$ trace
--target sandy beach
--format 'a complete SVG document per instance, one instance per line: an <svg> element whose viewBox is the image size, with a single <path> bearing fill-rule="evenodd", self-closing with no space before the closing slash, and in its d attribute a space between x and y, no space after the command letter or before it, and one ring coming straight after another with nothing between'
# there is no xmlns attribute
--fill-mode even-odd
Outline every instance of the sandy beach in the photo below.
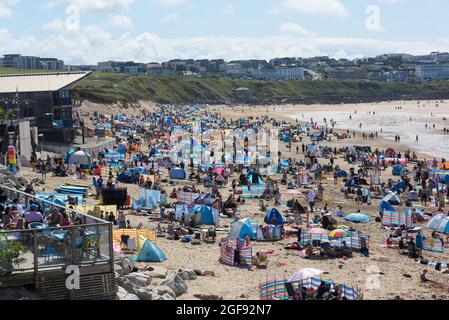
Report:
<svg viewBox="0 0 449 320"><path fill-rule="evenodd" d="M382 228L380 223L373 221L367 224L353 224L339 219L339 223L350 227L353 226L370 235L370 253L369 258L355 253L351 259L319 260L307 260L300 257L297 251L284 250L284 246L295 241L295 237L276 242L253 242L253 252L273 249L274 253L269 255L268 270L242 269L226 266L219 262L219 243L195 245L159 238L156 243L165 253L168 259L160 265L174 272L180 269L198 269L204 271L213 271L215 276L201 277L197 280L188 282L188 292L179 299L195 299L194 294L209 294L235 300L259 298L258 284L262 281L276 277L287 277L299 269L306 267L317 268L326 272L323 279L357 287L363 294L365 299L392 299L398 295L405 299L444 299L448 297L449 276L431 269L428 276L436 283L422 284L419 277L423 270L427 268L400 254L397 249L388 249L383 246L389 231ZM448 150L449 137L443 135L441 131L446 123L442 118L449 112L449 103L442 103L436 108L433 103L411 101L358 105L294 106L246 107L212 106L207 109L211 112L218 112L224 117L234 119L267 115L276 119L294 122L296 120L307 122L312 118L319 123L323 124L323 117L337 121L336 128L356 130L359 121L363 121L362 131L370 132L384 130L377 140L363 140L359 132L356 138L322 143L329 146L366 145L384 149L391 146L402 152L409 148L415 150L422 157L449 157ZM323 208L326 203L334 212L337 205L342 205L346 214L360 210L372 218L378 217L378 200L374 199L371 205L357 205L354 200L346 200L342 192L343 184L341 180L335 185L331 175L322 181L325 190L324 201L317 204L317 208ZM265 212L259 211L258 200L253 199L238 207L242 216L256 220L262 223ZM74 177L60 178L48 177L45 185L35 187L39 191L53 192L54 188L66 182L74 182ZM156 223L148 221L146 217L128 212L127 218L135 225L143 223L146 230L156 230ZM290 153L283 143L279 144L284 157L304 160L304 155L295 153L295 143ZM379 271L380 286L375 289L368 289L367 285L372 279L370 272L373 268ZM449 253L439 254L426 251L424 255L426 259L449 262ZM137 185L119 184L128 188L130 196L138 196L139 190ZM111 111L106 107L98 108L94 105L89 105L89 109L82 108L82 112ZM396 130L403 138L399 145L390 139ZM25 169L22 174L27 178L41 177L29 169ZM347 171L350 165L339 157L335 162ZM381 177L384 182L391 176L391 168L383 171ZM232 190L229 185L220 191L225 199ZM436 124L436 129L423 131L425 123ZM413 141L416 131L422 136L420 143L415 145ZM230 226L230 219L221 219L221 227L226 228ZM432 203L424 209L428 211L436 210ZM167 170L162 170L161 179L167 178ZM87 198L87 204L93 204L97 202L92 198ZM298 198L302 204L306 203L305 195ZM164 185L165 190L171 191L174 186ZM286 203L289 198L283 195L282 204ZM274 207L274 201L268 201L268 207ZM218 234L219 238L228 236L225 232ZM286 191L286 186L281 185L281 194ZM425 143L428 139L435 140L434 144ZM376 116L370 116L368 112L376 111ZM413 119L411 125L407 118L411 115ZM191 185L195 182L186 182L182 184ZM353 115L353 120L349 121L349 115ZM201 186L195 185L201 190L206 190ZM286 210L277 206L282 213ZM280 174L273 177L280 180ZM425 227L425 222L417 225ZM399 105L402 109L394 110ZM398 206L398 210L406 208Z"/></svg>

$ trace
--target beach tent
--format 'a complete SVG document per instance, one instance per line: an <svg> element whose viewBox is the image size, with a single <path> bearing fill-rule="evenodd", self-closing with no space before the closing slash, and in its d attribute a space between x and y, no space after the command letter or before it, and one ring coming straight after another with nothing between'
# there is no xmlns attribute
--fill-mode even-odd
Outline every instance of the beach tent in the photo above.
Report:
<svg viewBox="0 0 449 320"><path fill-rule="evenodd" d="M187 175L185 170L181 168L172 168L170 172L170 179L175 180L185 180L187 179Z"/></svg>
<svg viewBox="0 0 449 320"><path fill-rule="evenodd" d="M176 205L175 214L176 218L181 219L183 212L189 221L194 221L194 225L214 225L219 226L219 214L218 210L214 208L210 205L202 205L204 204L194 205L179 204Z"/></svg>
<svg viewBox="0 0 449 320"><path fill-rule="evenodd" d="M393 166L392 172L393 176L401 176L404 170L404 167L400 164Z"/></svg>
<svg viewBox="0 0 449 320"><path fill-rule="evenodd" d="M128 170L121 172L117 178L117 182L118 181L122 183L135 183L137 179L137 178L133 173L132 171Z"/></svg>
<svg viewBox="0 0 449 320"><path fill-rule="evenodd" d="M139 262L162 262L167 259L165 255L157 245L150 240L145 238L141 236L139 236L139 242L140 240L143 244L140 250L139 251L138 255L133 257L133 260Z"/></svg>
<svg viewBox="0 0 449 320"><path fill-rule="evenodd" d="M247 181L248 181L252 184L263 184L263 180L262 177L253 170L250 170L247 174Z"/></svg>
<svg viewBox="0 0 449 320"><path fill-rule="evenodd" d="M363 214L359 213L353 213L344 217L344 220L356 223L366 223L370 221L372 220L367 216Z"/></svg>
<svg viewBox="0 0 449 320"><path fill-rule="evenodd" d="M247 236L251 236L249 237L253 240L256 240L256 235L254 231L250 220L246 218L240 220L233 223L230 231L228 237L231 238L239 238L243 239Z"/></svg>
<svg viewBox="0 0 449 320"><path fill-rule="evenodd" d="M92 159L91 155L84 151L80 150L69 154L69 156L67 158L67 164L70 165L74 164L83 165L91 165L92 163Z"/></svg>
<svg viewBox="0 0 449 320"><path fill-rule="evenodd" d="M407 186L407 184L403 181L402 181L398 183L391 188L391 191L394 192L398 192L400 190L405 190Z"/></svg>
<svg viewBox="0 0 449 320"><path fill-rule="evenodd" d="M385 152L385 156L391 158L397 157L396 156L396 151L394 149L390 148L388 148Z"/></svg>
<svg viewBox="0 0 449 320"><path fill-rule="evenodd" d="M379 212L381 213L385 211L395 212L396 210L388 201L382 200L379 205Z"/></svg>
<svg viewBox="0 0 449 320"><path fill-rule="evenodd" d="M348 176L348 175L346 171L342 170L341 169L338 173L338 177L343 178L349 177Z"/></svg>
<svg viewBox="0 0 449 320"><path fill-rule="evenodd" d="M273 225L283 225L285 222L283 217L279 211L277 209L273 208L269 210L268 210L265 216L264 221L266 224Z"/></svg>
<svg viewBox="0 0 449 320"><path fill-rule="evenodd" d="M392 205L399 205L401 204L401 200L397 194L393 192L389 192L383 200L384 201L386 201Z"/></svg>
<svg viewBox="0 0 449 320"><path fill-rule="evenodd" d="M429 228L438 232L449 234L449 217L445 214L438 214L432 218L428 224L428 228Z"/></svg>

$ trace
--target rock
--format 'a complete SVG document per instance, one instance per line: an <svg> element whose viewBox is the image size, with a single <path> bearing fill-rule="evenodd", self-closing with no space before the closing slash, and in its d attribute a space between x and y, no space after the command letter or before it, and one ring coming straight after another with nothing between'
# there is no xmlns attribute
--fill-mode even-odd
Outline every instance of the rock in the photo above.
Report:
<svg viewBox="0 0 449 320"><path fill-rule="evenodd" d="M137 292L138 288L138 286L137 286L131 282L128 278L120 277L117 280L118 285L122 287L123 287L124 290L129 293L134 294Z"/></svg>
<svg viewBox="0 0 449 320"><path fill-rule="evenodd" d="M143 273L137 272L134 273L131 273L127 275L124 276L124 278L128 279L135 285L139 287L144 287L151 284L151 277L148 275Z"/></svg>
<svg viewBox="0 0 449 320"><path fill-rule="evenodd" d="M120 265L116 264L114 266L114 271L120 276L124 276L123 268Z"/></svg>
<svg viewBox="0 0 449 320"><path fill-rule="evenodd" d="M197 275L194 271L190 270L180 270L179 272L178 270L178 275L184 280L195 280L197 279Z"/></svg>
<svg viewBox="0 0 449 320"><path fill-rule="evenodd" d="M197 269L193 269L193 270L196 274L197 276L201 276L202 274L201 270Z"/></svg>
<svg viewBox="0 0 449 320"><path fill-rule="evenodd" d="M148 271L143 272L148 275L152 278L164 279L166 278L168 273L168 269L164 267L160 266L155 266L151 268L154 270Z"/></svg>
<svg viewBox="0 0 449 320"><path fill-rule="evenodd" d="M138 290L142 287L145 287L151 284L151 277L142 273L132 273L127 275L119 277L117 280L118 284L124 288L127 292L134 294L136 294Z"/></svg>
<svg viewBox="0 0 449 320"><path fill-rule="evenodd" d="M187 292L188 287L184 280L178 275L176 274L177 275L172 275L168 277L159 284L162 285L166 285L172 289L176 295L176 297L178 297Z"/></svg>
<svg viewBox="0 0 449 320"><path fill-rule="evenodd" d="M116 256L116 264L120 266L122 268L123 272L124 275L128 275L133 270L134 266L134 262L130 259L126 257L120 256Z"/></svg>
<svg viewBox="0 0 449 320"><path fill-rule="evenodd" d="M194 294L194 298L195 297L201 300L221 300L224 298L217 296L219 295L214 295L198 294Z"/></svg>
<svg viewBox="0 0 449 320"><path fill-rule="evenodd" d="M155 286L159 286L160 282L164 279L152 279L151 284L151 285Z"/></svg>
<svg viewBox="0 0 449 320"><path fill-rule="evenodd" d="M118 288L117 297L120 300L139 300L139 298L134 294L132 294L128 292L123 288L119 286Z"/></svg>
<svg viewBox="0 0 449 320"><path fill-rule="evenodd" d="M26 178L22 177L18 177L17 180L19 182L23 185L27 185L28 184L28 180ZM0 177L1 179L1 175Z"/></svg>
<svg viewBox="0 0 449 320"><path fill-rule="evenodd" d="M165 294L161 296L162 295L154 294L153 292L152 300L165 301L172 301L177 299L168 294Z"/></svg>
<svg viewBox="0 0 449 320"><path fill-rule="evenodd" d="M142 300L148 301L153 300L153 287L147 286L146 287L142 287L138 289L137 288L136 294L139 299Z"/></svg>
<svg viewBox="0 0 449 320"><path fill-rule="evenodd" d="M412 278L412 276L410 274L406 273L404 273L403 276L407 278Z"/></svg>
<svg viewBox="0 0 449 320"><path fill-rule="evenodd" d="M176 295L174 291L169 287L165 285L161 285L163 286L158 286L154 288L153 293L154 294L156 294L160 296L168 295L172 297L175 301L176 297Z"/></svg>

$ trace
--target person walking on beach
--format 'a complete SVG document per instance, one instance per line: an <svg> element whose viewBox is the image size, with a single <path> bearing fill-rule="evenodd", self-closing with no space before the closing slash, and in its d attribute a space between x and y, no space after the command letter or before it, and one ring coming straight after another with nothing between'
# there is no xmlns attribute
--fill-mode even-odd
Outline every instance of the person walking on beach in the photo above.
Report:
<svg viewBox="0 0 449 320"><path fill-rule="evenodd" d="M416 143L420 142L419 141L419 137L420 136L416 135Z"/></svg>
<svg viewBox="0 0 449 320"><path fill-rule="evenodd" d="M310 211L313 212L314 212L315 196L314 192L312 191L314 190L310 190L307 196L310 208Z"/></svg>

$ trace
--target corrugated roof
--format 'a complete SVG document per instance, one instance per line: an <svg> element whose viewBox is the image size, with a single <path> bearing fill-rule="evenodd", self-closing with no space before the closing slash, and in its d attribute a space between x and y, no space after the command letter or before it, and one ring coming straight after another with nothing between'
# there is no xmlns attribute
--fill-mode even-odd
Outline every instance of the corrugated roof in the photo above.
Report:
<svg viewBox="0 0 449 320"><path fill-rule="evenodd" d="M65 72L61 73L31 74L4 75L0 75L0 93L15 93L16 91L21 92L34 92L57 91L75 84L86 76L90 74L90 72Z"/></svg>

